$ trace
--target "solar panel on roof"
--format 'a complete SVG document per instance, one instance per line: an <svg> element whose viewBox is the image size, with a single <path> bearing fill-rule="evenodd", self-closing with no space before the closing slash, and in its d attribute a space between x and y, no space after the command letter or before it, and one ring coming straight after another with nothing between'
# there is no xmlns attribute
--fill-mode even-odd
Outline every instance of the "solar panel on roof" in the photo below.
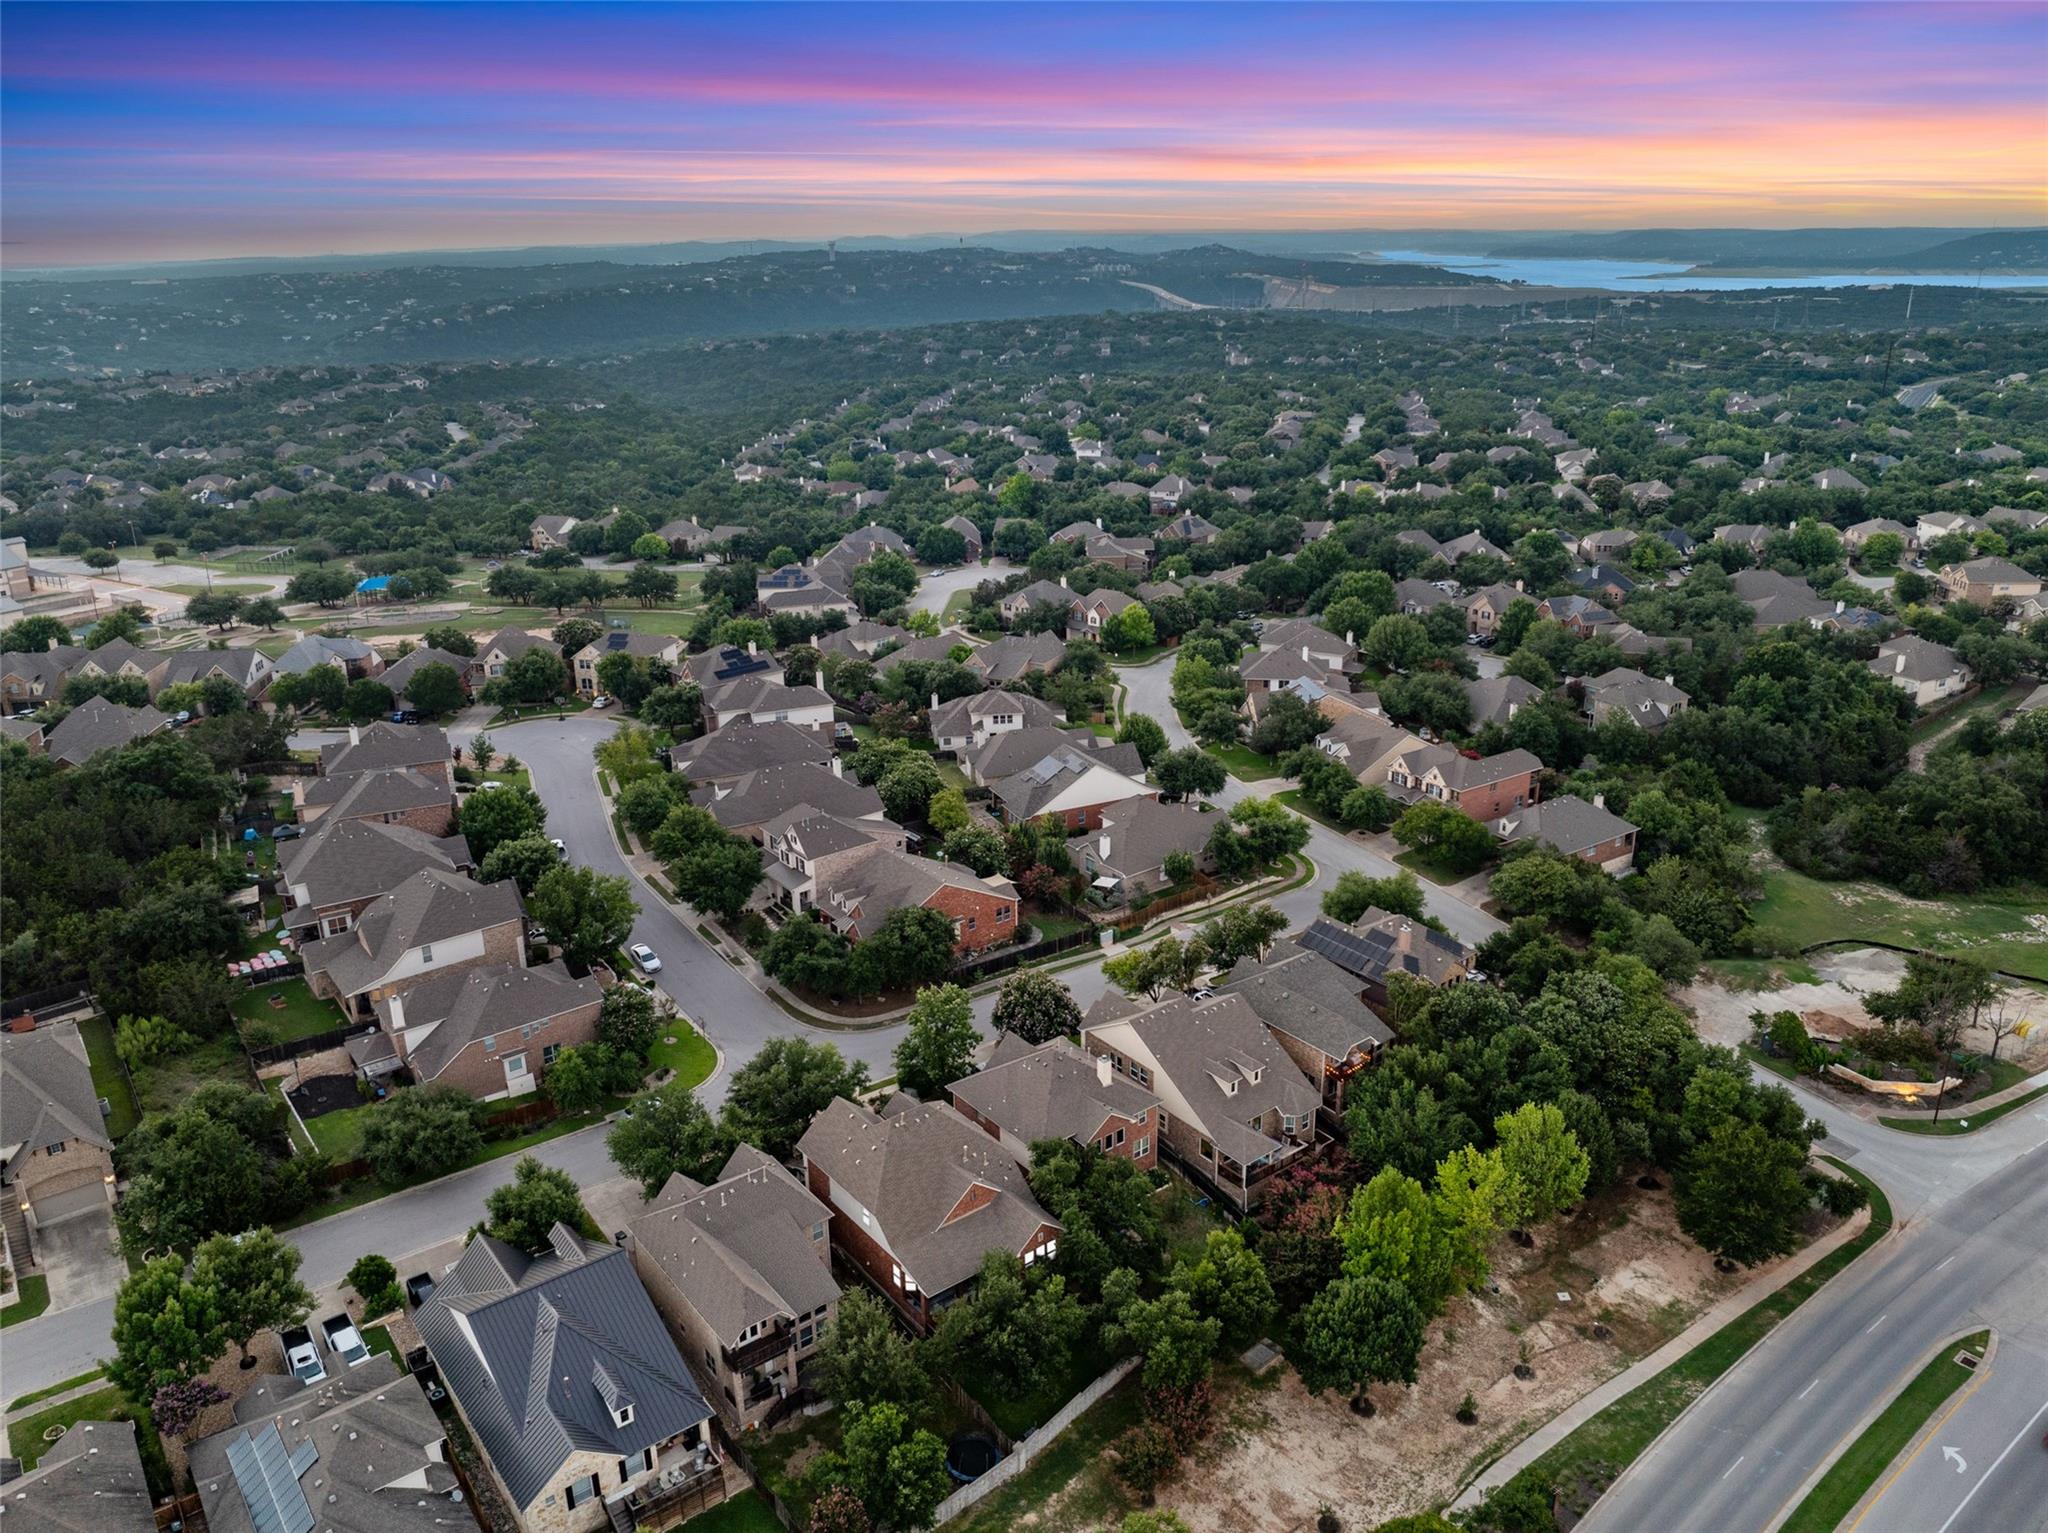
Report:
<svg viewBox="0 0 2048 1533"><path fill-rule="evenodd" d="M228 1445L228 1462L246 1506L255 1533L310 1533L315 1519L294 1471L278 1428L272 1422L253 1435L243 1435Z"/></svg>
<svg viewBox="0 0 2048 1533"><path fill-rule="evenodd" d="M1297 940L1300 945L1329 959L1350 972L1362 976L1372 973L1378 965L1375 946L1360 934L1318 919Z"/></svg>
<svg viewBox="0 0 2048 1533"><path fill-rule="evenodd" d="M630 634L626 632L613 632L606 636L608 649L615 651L624 649L630 642Z"/></svg>

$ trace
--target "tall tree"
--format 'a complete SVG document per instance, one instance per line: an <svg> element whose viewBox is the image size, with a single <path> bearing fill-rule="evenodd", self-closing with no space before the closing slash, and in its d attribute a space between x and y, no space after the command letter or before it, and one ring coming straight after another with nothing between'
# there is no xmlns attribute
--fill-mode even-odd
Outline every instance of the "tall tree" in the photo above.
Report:
<svg viewBox="0 0 2048 1533"><path fill-rule="evenodd" d="M202 1373L223 1354L228 1341L212 1289L186 1281L184 1258L169 1254L149 1261L123 1281L115 1297L112 1336L115 1356L107 1363L107 1374L131 1400L147 1400L161 1387L187 1381Z"/></svg>
<svg viewBox="0 0 2048 1533"><path fill-rule="evenodd" d="M801 1038L779 1037L771 1040L730 1079L724 1118L735 1133L776 1159L787 1161L811 1120L837 1097L856 1098L867 1086L868 1070L864 1062L848 1062L833 1044L813 1044Z"/></svg>
<svg viewBox="0 0 2048 1533"><path fill-rule="evenodd" d="M1346 1276L1322 1289L1303 1311L1294 1333L1291 1352L1303 1382L1312 1394L1331 1387L1349 1388L1357 1401L1371 1383L1415 1382L1416 1364L1425 1336L1426 1318L1406 1285L1385 1277Z"/></svg>
<svg viewBox="0 0 2048 1533"><path fill-rule="evenodd" d="M192 1284L210 1293L213 1310L227 1339L234 1342L244 1359L248 1358L248 1342L261 1330L279 1330L302 1323L311 1309L313 1296L297 1276L302 1257L298 1248L283 1241L267 1227L235 1235L217 1235L199 1245L193 1255Z"/></svg>
<svg viewBox="0 0 2048 1533"><path fill-rule="evenodd" d="M979 1037L973 1018L971 1000L965 988L949 983L921 989L907 1019L907 1029L894 1054L899 1086L923 1100L941 1099L947 1086L969 1073Z"/></svg>
<svg viewBox="0 0 2048 1533"><path fill-rule="evenodd" d="M599 961L619 948L630 933L639 909L626 877L601 874L588 867L560 866L545 873L536 883L529 905L531 915L569 962L585 966Z"/></svg>
<svg viewBox="0 0 2048 1533"><path fill-rule="evenodd" d="M1012 1032L1029 1044L1040 1044L1079 1032L1082 1017L1081 1010L1066 986L1050 974L1028 969L1020 971L1003 983L991 1020L998 1030Z"/></svg>
<svg viewBox="0 0 2048 1533"><path fill-rule="evenodd" d="M622 1172L639 1180L645 1196L652 1199L675 1173L705 1184L715 1181L733 1146L733 1137L706 1110L691 1088L673 1082L634 1102L631 1114L617 1117L606 1140L610 1156Z"/></svg>

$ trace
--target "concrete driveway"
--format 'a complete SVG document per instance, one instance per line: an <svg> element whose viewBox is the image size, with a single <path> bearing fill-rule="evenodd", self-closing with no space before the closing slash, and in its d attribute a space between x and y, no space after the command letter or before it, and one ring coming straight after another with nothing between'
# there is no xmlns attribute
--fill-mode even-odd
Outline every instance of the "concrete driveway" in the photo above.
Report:
<svg viewBox="0 0 2048 1533"><path fill-rule="evenodd" d="M34 1237L35 1252L49 1282L51 1311L63 1310L111 1297L129 1272L116 1244L111 1208L103 1208L39 1228Z"/></svg>

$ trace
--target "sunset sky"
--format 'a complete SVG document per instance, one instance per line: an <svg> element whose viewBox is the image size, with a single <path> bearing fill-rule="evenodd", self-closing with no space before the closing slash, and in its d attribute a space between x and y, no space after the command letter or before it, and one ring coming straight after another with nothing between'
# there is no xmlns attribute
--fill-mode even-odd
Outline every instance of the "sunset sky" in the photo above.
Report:
<svg viewBox="0 0 2048 1533"><path fill-rule="evenodd" d="M1026 228L1118 230L1853 224L2034 225L2048 222L2048 5L2029 5L835 6L140 6L9 3L0 15L0 217L7 265L751 237L792 239Z"/></svg>

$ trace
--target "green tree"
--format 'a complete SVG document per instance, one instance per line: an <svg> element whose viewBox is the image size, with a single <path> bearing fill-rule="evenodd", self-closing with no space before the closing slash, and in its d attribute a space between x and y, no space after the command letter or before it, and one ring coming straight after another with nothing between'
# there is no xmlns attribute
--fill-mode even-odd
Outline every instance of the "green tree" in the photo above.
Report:
<svg viewBox="0 0 2048 1533"><path fill-rule="evenodd" d="M362 1303L365 1316L373 1317L396 1311L403 1303L397 1281L397 1270L389 1259L379 1254L369 1253L359 1258L350 1268L345 1279L347 1286L355 1292Z"/></svg>
<svg viewBox="0 0 2048 1533"><path fill-rule="evenodd" d="M1010 866L1008 842L1001 832L987 825L969 824L947 834L941 848L941 854L945 860L966 866L978 876L988 877L1006 873ZM948 794L942 793L933 800L933 813Z"/></svg>
<svg viewBox="0 0 2048 1533"><path fill-rule="evenodd" d="M1470 1144L1459 1147L1437 1165L1435 1196L1438 1205L1475 1249L1484 1250L1514 1211L1518 1193L1499 1150L1482 1151Z"/></svg>
<svg viewBox="0 0 2048 1533"><path fill-rule="evenodd" d="M173 1114L152 1115L122 1143L122 1160L130 1185L116 1213L125 1241L142 1249L186 1249L213 1232L250 1229L264 1217L281 1127L278 1102L220 1082L191 1093Z"/></svg>
<svg viewBox="0 0 2048 1533"><path fill-rule="evenodd" d="M932 1397L932 1383L917 1345L897 1327L885 1303L863 1288L844 1292L832 1323L827 1329L817 1358L823 1392L843 1405L891 1404L915 1416L922 1414Z"/></svg>
<svg viewBox="0 0 2048 1533"><path fill-rule="evenodd" d="M1257 865L1268 866L1284 857L1300 852L1309 840L1310 830L1308 822L1270 798L1247 798L1239 801L1230 809L1230 820L1237 837Z"/></svg>
<svg viewBox="0 0 2048 1533"><path fill-rule="evenodd" d="M392 711L394 699L389 687L374 678L364 677L349 683L344 694L342 711L346 717L359 722L370 721L384 716Z"/></svg>
<svg viewBox="0 0 2048 1533"><path fill-rule="evenodd" d="M662 773L624 784L616 799L617 811L628 828L643 839L651 836L666 820L670 812L684 802L681 791L688 785L673 774Z"/></svg>
<svg viewBox="0 0 2048 1533"><path fill-rule="evenodd" d="M234 624L243 611L243 598L232 593L207 591L188 599L185 615L188 620L224 631Z"/></svg>
<svg viewBox="0 0 2048 1533"><path fill-rule="evenodd" d="M923 906L902 906L890 911L879 927L856 947L850 956L848 982L860 994L875 994L886 988L920 985L940 978L952 965L956 939L952 921L938 911Z"/></svg>
<svg viewBox="0 0 2048 1533"><path fill-rule="evenodd" d="M841 1450L822 1454L810 1476L819 1485L842 1485L857 1497L874 1523L905 1530L923 1527L954 1486L945 1465L946 1447L940 1438L924 1428L914 1428L904 1410L892 1404L877 1403L846 1410Z"/></svg>
<svg viewBox="0 0 2048 1533"><path fill-rule="evenodd" d="M661 1023L651 994L640 986L621 984L608 988L601 999L596 1034L599 1041L637 1059L645 1059L660 1033Z"/></svg>
<svg viewBox="0 0 2048 1533"><path fill-rule="evenodd" d="M886 813L900 825L925 820L931 802L944 786L935 763L921 753L913 753L899 761L884 774L876 785Z"/></svg>
<svg viewBox="0 0 2048 1533"><path fill-rule="evenodd" d="M1807 1153L1799 1143L1774 1135L1764 1124L1731 1120L1721 1122L1704 1142L1694 1146L1680 1167L1673 1189L1680 1225L1687 1235L1715 1254L1751 1266L1793 1250L1800 1220L1812 1200L1804 1175Z"/></svg>
<svg viewBox="0 0 2048 1533"><path fill-rule="evenodd" d="M867 1088L868 1072L865 1063L847 1061L833 1044L812 1044L800 1038L780 1037L772 1039L744 1066L732 1075L725 1110L726 1122L737 1135L774 1158L787 1161L811 1120L837 1097L856 1098Z"/></svg>
<svg viewBox="0 0 2048 1533"><path fill-rule="evenodd" d="M486 1199L487 1225L490 1234L523 1251L537 1251L548 1243L549 1233L558 1222L580 1232L585 1216L576 1182L564 1171L547 1166L529 1155L519 1158L512 1181L493 1190Z"/></svg>
<svg viewBox="0 0 2048 1533"><path fill-rule="evenodd" d="M479 864L487 860L494 849L503 843L542 835L546 821L546 808L530 789L506 783L472 792L461 802L456 825Z"/></svg>
<svg viewBox="0 0 2048 1533"><path fill-rule="evenodd" d="M970 1073L979 1035L974 1024L971 999L964 987L948 983L921 989L907 1019L907 1029L893 1056L900 1088L926 1101L941 1099L948 1085Z"/></svg>
<svg viewBox="0 0 2048 1533"><path fill-rule="evenodd" d="M1531 1102L1495 1120L1499 1156L1507 1174L1510 1193L1505 1211L1508 1221L1516 1225L1541 1224L1576 1205L1585 1192L1591 1162L1566 1123L1565 1114L1554 1104Z"/></svg>
<svg viewBox="0 0 2048 1533"><path fill-rule="evenodd" d="M406 696L409 702L422 713L432 716L439 716L453 713L464 705L466 698L460 678L451 666L437 662L420 665L406 683Z"/></svg>
<svg viewBox="0 0 2048 1533"><path fill-rule="evenodd" d="M1429 657L1433 648L1427 629L1421 621L1409 615L1396 613L1378 618L1360 641L1360 650L1365 659L1383 671L1405 672Z"/></svg>
<svg viewBox="0 0 2048 1533"><path fill-rule="evenodd" d="M1389 1167L1355 1190L1335 1231L1344 1252L1344 1270L1347 1276L1382 1278L1405 1286L1424 1315L1434 1315L1462 1285L1476 1265L1475 1255L1449 1215L1415 1180Z"/></svg>
<svg viewBox="0 0 2048 1533"><path fill-rule="evenodd" d="M366 1119L361 1137L361 1153L376 1176L387 1185L398 1186L459 1167L476 1155L482 1146L473 1099L451 1087L427 1086L399 1093Z"/></svg>
<svg viewBox="0 0 2048 1533"><path fill-rule="evenodd" d="M645 1060L599 1041L563 1048L544 1070L540 1087L563 1115L574 1116L599 1111L611 1097L631 1094L640 1085L645 1072Z"/></svg>
<svg viewBox="0 0 2048 1533"><path fill-rule="evenodd" d="M678 734L694 730L700 720L702 695L701 690L695 683L679 682L654 687L640 702L638 714L645 723Z"/></svg>
<svg viewBox="0 0 2048 1533"><path fill-rule="evenodd" d="M1211 961L1221 970L1226 970L1240 959L1249 958L1262 961L1274 941L1289 926L1288 918L1270 903L1229 906L1199 928L1200 939L1208 950Z"/></svg>
<svg viewBox="0 0 2048 1533"><path fill-rule="evenodd" d="M478 881L486 884L510 877L522 894L530 897L541 877L561 864L561 856L548 838L536 834L498 843L483 860L477 872Z"/></svg>
<svg viewBox="0 0 2048 1533"><path fill-rule="evenodd" d="M289 580L285 593L286 600L293 603L309 602L325 607L337 606L354 593L356 581L346 569L317 567L299 572Z"/></svg>
<svg viewBox="0 0 2048 1533"><path fill-rule="evenodd" d="M115 1030L115 1051L130 1070L190 1047L193 1041L190 1035L161 1016L142 1017L127 1015L120 1018Z"/></svg>
<svg viewBox="0 0 2048 1533"><path fill-rule="evenodd" d="M601 874L591 868L563 865L549 870L538 881L528 902L529 913L570 963L585 966L601 961L620 947L630 933L639 910L626 877Z"/></svg>
<svg viewBox="0 0 2048 1533"><path fill-rule="evenodd" d="M948 1372L980 1379L1007 1394L1029 1394L1062 1375L1088 1321L1085 1311L1060 1274L1036 1268L1027 1270L1019 1258L1006 1250L986 1252L973 1293L946 1308L933 1339L935 1352Z"/></svg>
<svg viewBox="0 0 2048 1533"><path fill-rule="evenodd" d="M464 630L451 624L428 627L423 633L421 642L424 647L466 658L473 658L478 654L475 640Z"/></svg>
<svg viewBox="0 0 2048 1533"><path fill-rule="evenodd" d="M636 537L628 549L629 557L641 561L661 561L670 558L671 550L667 542L656 534L649 532Z"/></svg>
<svg viewBox="0 0 2048 1533"><path fill-rule="evenodd" d="M242 610L242 620L249 625L263 628L267 631L273 630L283 622L285 616L283 607L273 598L264 596L248 599Z"/></svg>
<svg viewBox="0 0 2048 1533"><path fill-rule="evenodd" d="M1227 781L1227 773L1221 762L1203 750L1190 746L1159 756L1150 768L1164 798L1170 801L1209 796L1222 791Z"/></svg>
<svg viewBox="0 0 2048 1533"><path fill-rule="evenodd" d="M655 1197L673 1174L707 1185L716 1180L733 1147L733 1136L711 1117L690 1087L674 1081L635 1102L631 1114L617 1117L606 1140L610 1156L621 1172L640 1181L645 1197Z"/></svg>
<svg viewBox="0 0 2048 1533"><path fill-rule="evenodd" d="M1480 866L1493 851L1493 839L1484 825L1445 803L1420 802L1407 809L1393 827L1394 837L1421 857L1459 872L1469 872Z"/></svg>
<svg viewBox="0 0 2048 1533"><path fill-rule="evenodd" d="M1046 1139L1032 1143L1029 1179L1034 1196L1063 1225L1056 1265L1081 1293L1099 1293L1113 1269L1127 1266L1149 1276L1159 1268L1164 1249L1158 1205L1148 1176L1129 1157L1106 1153L1097 1144L1080 1145L1070 1139Z"/></svg>
<svg viewBox="0 0 2048 1533"><path fill-rule="evenodd" d="M1221 1322L1224 1345L1241 1349L1265 1334L1278 1306L1264 1265L1257 1253L1246 1246L1242 1233L1235 1229L1209 1231L1199 1258L1175 1268L1171 1284L1187 1294L1198 1312Z"/></svg>
<svg viewBox="0 0 2048 1533"><path fill-rule="evenodd" d="M1171 1287L1154 1300L1143 1297L1137 1272L1119 1267L1103 1284L1103 1342L1114 1352L1144 1358L1141 1377L1145 1390L1185 1389L1207 1378L1222 1331L1220 1319L1200 1316L1187 1292Z"/></svg>
<svg viewBox="0 0 2048 1533"><path fill-rule="evenodd" d="M1168 750L1168 741L1164 729L1156 720L1145 714L1126 714L1119 725L1115 738L1118 743L1130 743L1136 746L1142 764L1148 768Z"/></svg>
<svg viewBox="0 0 2048 1533"><path fill-rule="evenodd" d="M297 1276L302 1257L298 1248L285 1242L267 1227L232 1235L217 1235L200 1244L193 1253L192 1284L210 1294L212 1311L225 1338L235 1343L242 1357L248 1358L248 1342L261 1330L279 1330L302 1323L312 1308L313 1296Z"/></svg>
<svg viewBox="0 0 2048 1533"><path fill-rule="evenodd" d="M1011 1032L1028 1043L1037 1045L1078 1033L1082 1019L1081 1011L1067 987L1053 976L1038 970L1020 970L1002 984L991 1020L997 1030Z"/></svg>
<svg viewBox="0 0 2048 1533"><path fill-rule="evenodd" d="M1426 1317L1405 1285L1383 1276L1345 1276L1321 1290L1302 1313L1292 1338L1291 1354L1305 1387L1314 1395L1334 1386L1351 1390L1354 1400L1361 1399L1370 1383L1415 1383L1417 1359L1425 1338Z"/></svg>
<svg viewBox="0 0 2048 1533"><path fill-rule="evenodd" d="M1412 872L1405 870L1389 878L1374 878L1354 870L1341 873L1335 883L1322 897L1321 908L1324 915L1345 924L1356 921L1367 909L1374 908L1420 920L1424 914L1423 895L1419 881Z"/></svg>
<svg viewBox="0 0 2048 1533"><path fill-rule="evenodd" d="M184 1258L169 1254L147 1262L123 1281L115 1297L112 1336L114 1355L106 1364L107 1376L132 1400L146 1400L162 1387L186 1382L205 1372L224 1353L228 1340L212 1289L186 1280Z"/></svg>
<svg viewBox="0 0 2048 1533"><path fill-rule="evenodd" d="M969 827L969 814L964 793L959 788L946 788L932 796L927 809L926 818L932 829L944 837Z"/></svg>
<svg viewBox="0 0 2048 1533"><path fill-rule="evenodd" d="M1151 615L1143 605L1134 605L1114 614L1102 624L1101 635L1103 645L1113 654L1125 654L1151 647L1157 640L1157 632Z"/></svg>
<svg viewBox="0 0 2048 1533"><path fill-rule="evenodd" d="M570 691L569 670L557 655L544 648L528 649L507 663L504 675L491 685L501 688L504 699L514 703L532 705L548 702Z"/></svg>
<svg viewBox="0 0 2048 1533"><path fill-rule="evenodd" d="M44 653L56 644L70 642L70 630L63 622L45 614L32 614L18 620L0 633L0 653Z"/></svg>

